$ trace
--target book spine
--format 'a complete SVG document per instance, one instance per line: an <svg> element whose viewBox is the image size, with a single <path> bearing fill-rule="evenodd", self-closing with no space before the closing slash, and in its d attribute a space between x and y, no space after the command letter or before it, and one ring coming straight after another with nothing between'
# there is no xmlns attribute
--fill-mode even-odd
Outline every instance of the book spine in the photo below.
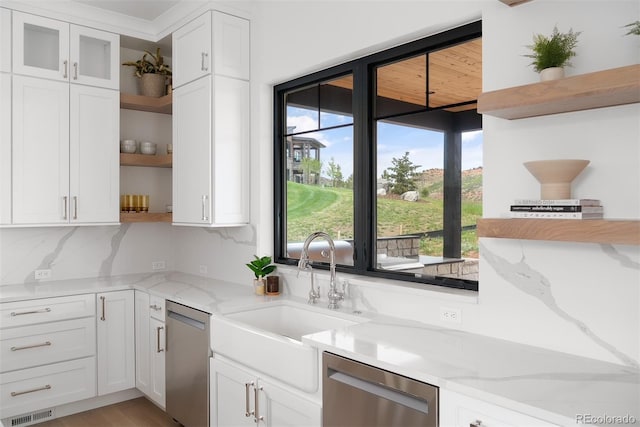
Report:
<svg viewBox="0 0 640 427"><path fill-rule="evenodd" d="M538 206L545 205L586 206L601 206L600 200L594 199L532 199L516 199L512 205L533 205Z"/></svg>
<svg viewBox="0 0 640 427"><path fill-rule="evenodd" d="M599 206L589 206L567 205L545 205L541 206L537 205L513 205L510 207L510 211L515 212L571 212L594 213L603 213L603 207Z"/></svg>
<svg viewBox="0 0 640 427"><path fill-rule="evenodd" d="M512 218L542 219L599 219L603 218L603 213L594 213L572 212L510 212Z"/></svg>

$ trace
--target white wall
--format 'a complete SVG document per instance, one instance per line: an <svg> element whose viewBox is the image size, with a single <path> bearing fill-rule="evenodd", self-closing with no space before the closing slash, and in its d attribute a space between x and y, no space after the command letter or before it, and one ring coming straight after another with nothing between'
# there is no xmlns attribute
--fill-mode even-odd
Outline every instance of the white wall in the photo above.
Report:
<svg viewBox="0 0 640 427"><path fill-rule="evenodd" d="M272 157L272 86L283 81L476 19L483 18L483 60L484 90L490 90L538 81L524 56L535 32L550 33L556 23L563 30L582 31L574 68L567 70L570 75L638 63L639 37L624 37L622 26L638 18L640 11L638 1L536 0L511 9L495 0L480 1L364 2L259 2L252 25L253 167L254 220L257 228L257 252L272 253L272 172L270 162L263 161ZM361 278L352 280L352 299L346 303L358 309L371 310L438 324L440 306L462 308L463 324L455 327L477 333L634 366L640 362L640 249L632 246L482 239L479 298L441 296L441 292L420 292L410 287L397 287ZM602 199L607 217L640 218L640 105L625 106L514 121L484 117L484 208L486 217L502 216L515 197L538 197L539 186L522 165L522 161L557 158L589 158L593 164L575 181L574 196ZM308 291L308 277L297 279L290 269L283 268L286 290L304 297Z"/></svg>

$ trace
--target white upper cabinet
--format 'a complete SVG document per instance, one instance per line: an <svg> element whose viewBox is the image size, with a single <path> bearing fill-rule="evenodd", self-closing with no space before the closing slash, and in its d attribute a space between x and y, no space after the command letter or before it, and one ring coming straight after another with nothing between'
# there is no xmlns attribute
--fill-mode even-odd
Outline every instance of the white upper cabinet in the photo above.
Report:
<svg viewBox="0 0 640 427"><path fill-rule="evenodd" d="M11 74L0 73L0 224L11 224L11 208L12 204L11 197L12 168L11 161L11 95Z"/></svg>
<svg viewBox="0 0 640 427"><path fill-rule="evenodd" d="M13 224L61 224L68 223L69 217L69 88L67 83L14 75L13 80L13 142L12 146Z"/></svg>
<svg viewBox="0 0 640 427"><path fill-rule="evenodd" d="M11 72L11 10L3 8L0 8L0 72Z"/></svg>
<svg viewBox="0 0 640 427"><path fill-rule="evenodd" d="M56 20L13 11L13 72L19 74L115 89L119 89L119 35L70 24Z"/></svg>
<svg viewBox="0 0 640 427"><path fill-rule="evenodd" d="M217 12L213 12L213 35L214 57L214 74L246 80L250 79L250 28L248 20L243 19L223 13Z"/></svg>
<svg viewBox="0 0 640 427"><path fill-rule="evenodd" d="M211 50L211 12L207 12L174 32L172 36L173 62L173 67L172 80L174 89L203 76L211 73L211 63L212 59Z"/></svg>
<svg viewBox="0 0 640 427"><path fill-rule="evenodd" d="M216 11L207 12L179 29L173 35L173 86L176 88L212 73L224 76L247 80L249 79L250 37L250 24L248 20Z"/></svg>

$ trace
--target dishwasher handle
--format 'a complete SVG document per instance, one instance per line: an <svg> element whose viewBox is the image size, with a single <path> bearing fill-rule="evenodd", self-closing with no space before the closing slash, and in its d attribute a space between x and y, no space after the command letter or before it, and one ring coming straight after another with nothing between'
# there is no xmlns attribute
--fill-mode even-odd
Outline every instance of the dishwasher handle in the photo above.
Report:
<svg viewBox="0 0 640 427"><path fill-rule="evenodd" d="M173 311L167 310L167 316L172 319L173 319L182 323L196 328L202 330L206 330L206 324L200 321Z"/></svg>

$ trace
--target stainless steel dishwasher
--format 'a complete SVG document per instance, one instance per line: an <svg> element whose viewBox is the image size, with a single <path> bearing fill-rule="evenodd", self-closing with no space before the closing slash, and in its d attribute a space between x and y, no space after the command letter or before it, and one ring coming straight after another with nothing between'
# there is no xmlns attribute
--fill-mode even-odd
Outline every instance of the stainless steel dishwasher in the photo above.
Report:
<svg viewBox="0 0 640 427"><path fill-rule="evenodd" d="M166 381L166 412L181 424L187 427L202 427L209 426L209 361L210 355L209 314L171 301L166 301L166 330L167 334L165 367Z"/></svg>
<svg viewBox="0 0 640 427"><path fill-rule="evenodd" d="M323 360L323 426L366 427L399 426L405 427L414 426L429 427L438 425L438 387L402 376L339 356L324 352Z"/></svg>

